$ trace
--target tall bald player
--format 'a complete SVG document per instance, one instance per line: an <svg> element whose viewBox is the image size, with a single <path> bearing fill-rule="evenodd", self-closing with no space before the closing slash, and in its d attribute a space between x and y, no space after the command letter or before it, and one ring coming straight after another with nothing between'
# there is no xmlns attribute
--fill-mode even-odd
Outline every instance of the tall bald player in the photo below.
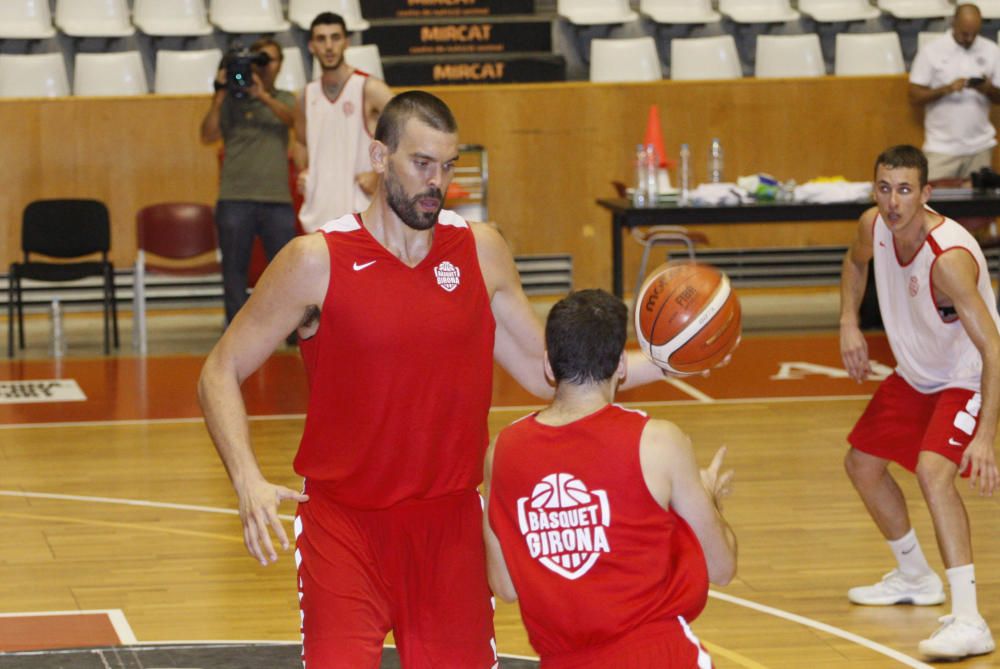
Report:
<svg viewBox="0 0 1000 669"><path fill-rule="evenodd" d="M269 531L287 548L289 542L276 512L283 499L299 501L295 525L305 666L327 669L377 668L384 638L392 628L404 669L488 669L496 666L490 591L487 584L478 486L488 437L487 421L495 359L523 386L541 398L552 394L542 371L543 341L541 327L521 287L512 256L500 235L491 226L469 223L441 207L458 155L457 123L447 105L428 93L411 91L391 99L379 120L370 156L373 169L380 177L372 203L364 212L342 216L321 226L321 233L297 237L276 258L205 363L198 390L207 425L237 493L247 549L262 565L277 559ZM263 477L252 449L240 385L297 326L309 383L309 400L303 437L293 467L305 480L303 493L270 483ZM628 383L635 385L663 377L652 364L636 360Z"/></svg>

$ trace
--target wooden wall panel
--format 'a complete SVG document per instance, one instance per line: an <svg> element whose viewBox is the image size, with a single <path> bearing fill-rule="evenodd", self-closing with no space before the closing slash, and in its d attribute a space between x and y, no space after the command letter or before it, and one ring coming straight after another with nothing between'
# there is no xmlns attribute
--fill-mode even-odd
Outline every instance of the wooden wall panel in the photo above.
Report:
<svg viewBox="0 0 1000 669"><path fill-rule="evenodd" d="M907 104L905 77L827 78L807 80L745 80L718 82L661 82L621 85L579 83L431 88L451 105L459 119L461 141L486 145L490 159L490 211L517 253L568 252L576 259L576 285L610 287L610 217L593 203L596 197L613 195L611 180L631 181L633 147L642 140L650 104L658 104L668 153L675 155L681 141L691 144L693 178L705 179L707 148L713 136L722 139L726 177L762 171L801 182L818 175L842 175L851 180L870 179L871 162L881 149L893 143L923 141L920 115ZM18 254L20 213L27 203L40 197L85 196L106 200L112 210L114 258L121 266L134 260L134 214L142 205L173 199L214 202L218 175L216 148L200 146L196 130L209 101L201 96L148 96L132 98L80 98L0 101L0 210L5 230L0 237L0 259L6 264ZM713 247L843 243L851 233L850 223L709 226ZM626 244L627 276L631 276L638 256L636 245Z"/></svg>

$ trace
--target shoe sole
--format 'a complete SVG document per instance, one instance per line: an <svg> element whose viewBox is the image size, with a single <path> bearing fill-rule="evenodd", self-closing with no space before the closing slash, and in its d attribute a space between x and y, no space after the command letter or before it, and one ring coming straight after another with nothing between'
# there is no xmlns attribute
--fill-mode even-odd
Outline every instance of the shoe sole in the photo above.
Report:
<svg viewBox="0 0 1000 669"><path fill-rule="evenodd" d="M857 605L870 606L887 606L902 605L925 606L933 606L943 604L946 600L946 596L943 592L936 595L905 597L895 599L873 600L867 600L863 601L852 597L848 594L848 600Z"/></svg>
<svg viewBox="0 0 1000 669"><path fill-rule="evenodd" d="M918 646L918 650L927 660L959 660L964 658L988 654L995 651L995 643L982 649L976 649L967 653L962 654L954 653L934 653L926 651Z"/></svg>

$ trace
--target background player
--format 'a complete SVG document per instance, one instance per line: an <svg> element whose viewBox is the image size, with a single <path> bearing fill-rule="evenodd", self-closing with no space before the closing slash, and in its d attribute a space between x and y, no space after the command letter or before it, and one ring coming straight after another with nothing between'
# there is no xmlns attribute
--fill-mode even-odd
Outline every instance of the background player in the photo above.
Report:
<svg viewBox="0 0 1000 669"><path fill-rule="evenodd" d="M1000 325L985 260L976 240L960 225L926 207L932 189L927 184L927 162L920 150L908 145L887 148L876 160L874 192L877 205L863 214L842 266L841 351L848 374L860 383L871 373L867 345L858 325L858 311L866 282L868 261L873 258L881 315L898 367L884 380L848 438L851 445L845 463L847 473L896 557L899 566L874 585L850 589L848 596L853 603L872 605L910 604L935 605L945 601L942 583L927 563L911 525L903 493L887 469L891 461L915 472L930 512L952 594L952 614L941 619L942 625L918 650L931 658L956 658L993 651L995 643L978 610L970 531L966 509L954 481L959 472L984 494L992 494L1000 484L994 452L1000 393Z"/></svg>
<svg viewBox="0 0 1000 669"><path fill-rule="evenodd" d="M198 390L207 425L237 493L247 550L263 564L276 559L268 527L287 549L288 542L276 512L283 499L299 500L296 528L306 665L332 669L376 666L385 635L392 627L404 668L471 669L495 666L491 608L482 538L481 502L477 490L488 440L487 417L491 397L493 358L527 389L542 397L552 393L542 373L543 332L522 289L511 254L495 228L469 223L440 207L458 155L457 124L446 104L426 92L410 91L392 99L380 117L371 151L371 164L381 178L370 208L326 223L321 233L298 237L269 265L248 302L206 360ZM305 495L264 479L250 444L246 413L239 387L296 325L311 388L305 428L294 470L305 478ZM659 370L648 363L636 366L629 380L632 385L663 377Z"/></svg>
<svg viewBox="0 0 1000 669"><path fill-rule="evenodd" d="M376 176L371 167L369 152L378 117L392 93L385 82L353 68L343 59L348 43L346 24L342 16L324 11L315 17L310 28L309 50L322 70L321 77L306 84L296 107L295 124L296 150L294 154L299 169L298 186L305 199L298 215L305 231L312 232L325 223L346 213L362 211L368 207L376 186Z"/></svg>
<svg viewBox="0 0 1000 669"><path fill-rule="evenodd" d="M617 387L626 372L625 344L627 311L623 302L600 290L586 290L571 294L551 308L545 331L545 370L557 385L552 405L503 429L486 459L487 515L484 524L491 584L495 593L508 601L520 598L521 615L543 667L575 668L708 667L711 661L687 624L701 612L707 598L708 582L729 583L736 571L736 538L721 514L721 498L728 493L732 472L719 473L725 449L720 449L709 468L699 473L689 440L674 424L611 404Z"/></svg>

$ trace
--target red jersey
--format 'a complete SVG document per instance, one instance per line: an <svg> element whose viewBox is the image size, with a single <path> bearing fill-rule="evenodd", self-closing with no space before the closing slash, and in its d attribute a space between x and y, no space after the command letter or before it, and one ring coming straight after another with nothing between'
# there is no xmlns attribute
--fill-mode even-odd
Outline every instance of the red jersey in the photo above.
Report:
<svg viewBox="0 0 1000 669"><path fill-rule="evenodd" d="M570 424L556 427L540 424L533 414L502 430L495 448L489 504L489 521L501 544L505 560L519 597L521 613L530 641L543 660L578 655L582 649L604 646L628 635L629 640L642 638L645 627L650 637L681 616L692 621L704 608L708 591L707 567L700 543L687 523L672 510L663 510L645 486L640 464L639 441L649 417L613 404Z"/></svg>
<svg viewBox="0 0 1000 669"><path fill-rule="evenodd" d="M471 229L459 215L442 210L428 255L414 268L405 265L374 238L355 215L341 217L321 227L330 253L330 279L316 334L299 344L309 380L309 400L304 431L294 463L295 471L309 480L310 491L321 491L340 504L359 509L384 508L405 500L430 498L475 488L481 480L482 463L488 440L487 418L492 392L492 364L495 324Z"/></svg>

